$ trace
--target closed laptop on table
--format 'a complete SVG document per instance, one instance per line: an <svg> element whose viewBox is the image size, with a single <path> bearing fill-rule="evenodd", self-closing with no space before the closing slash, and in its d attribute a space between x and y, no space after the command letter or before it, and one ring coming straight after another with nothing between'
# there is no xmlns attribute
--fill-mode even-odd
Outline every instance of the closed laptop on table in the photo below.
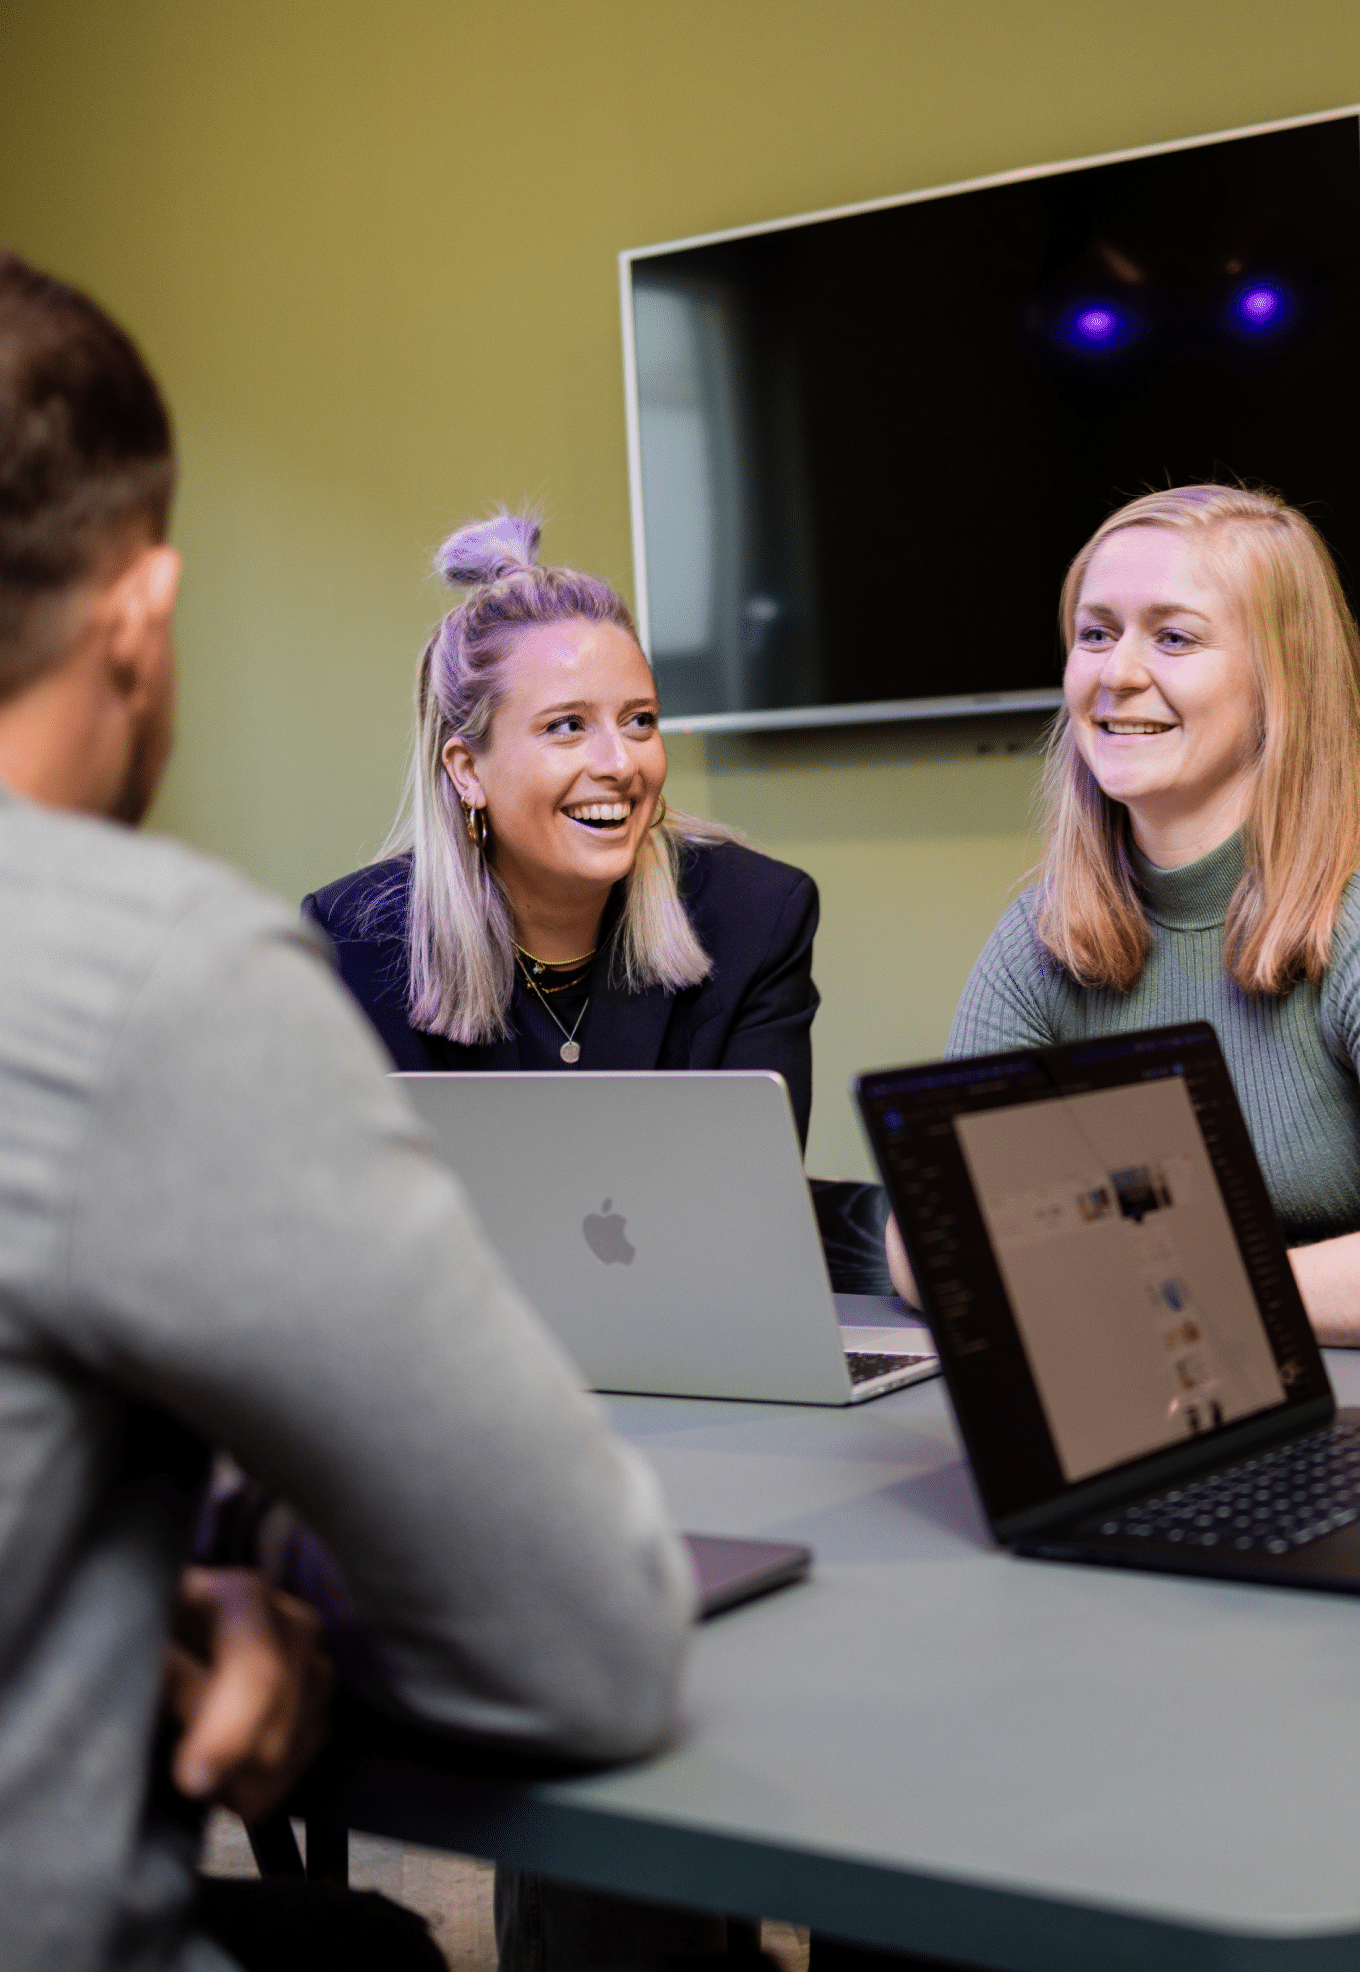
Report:
<svg viewBox="0 0 1360 1972"><path fill-rule="evenodd" d="M938 1364L927 1332L888 1321L875 1297L832 1297L786 1086L779 1075L756 1072L576 1072L401 1075L400 1079L524 1291L599 1390L845 1405L936 1373ZM849 1349L838 1324L840 1318L874 1332L867 1348Z"/></svg>
<svg viewBox="0 0 1360 1972"><path fill-rule="evenodd" d="M914 1268L984 1508L997 1538L1016 1550L1045 1556L1360 1591L1360 1412L1338 1410L1214 1031L1202 1024L865 1075L856 1084L861 1110Z"/></svg>

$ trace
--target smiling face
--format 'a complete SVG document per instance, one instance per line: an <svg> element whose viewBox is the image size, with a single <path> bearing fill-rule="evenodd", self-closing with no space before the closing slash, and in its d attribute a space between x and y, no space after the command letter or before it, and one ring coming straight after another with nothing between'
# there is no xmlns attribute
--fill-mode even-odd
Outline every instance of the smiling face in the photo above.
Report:
<svg viewBox="0 0 1360 1972"><path fill-rule="evenodd" d="M510 897L521 932L536 921L578 917L583 908L601 909L612 885L628 873L656 809L667 769L654 680L638 644L619 625L576 620L532 626L520 631L501 668L502 699L492 719L489 743L475 754L459 738L447 742L443 761L463 801L485 806L492 862Z"/></svg>
<svg viewBox="0 0 1360 1972"><path fill-rule="evenodd" d="M1247 811L1259 741L1259 715L1244 618L1234 599L1222 589L1179 534L1167 528L1139 526L1115 532L1098 547L1086 571L1075 614L1075 635L1065 671L1064 693L1078 747L1105 795L1128 808L1137 846L1160 868L1178 867L1208 853L1238 829Z"/></svg>

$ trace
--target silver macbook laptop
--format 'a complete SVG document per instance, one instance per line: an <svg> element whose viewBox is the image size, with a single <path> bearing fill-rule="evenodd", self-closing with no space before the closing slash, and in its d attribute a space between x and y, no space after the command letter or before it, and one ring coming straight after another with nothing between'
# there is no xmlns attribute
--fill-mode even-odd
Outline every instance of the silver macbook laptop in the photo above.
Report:
<svg viewBox="0 0 1360 1972"><path fill-rule="evenodd" d="M598 1390L845 1406L935 1374L939 1364L928 1331L904 1325L890 1301L831 1293L786 1086L777 1073L656 1071L498 1074L407 1074L398 1076L523 1290Z"/></svg>

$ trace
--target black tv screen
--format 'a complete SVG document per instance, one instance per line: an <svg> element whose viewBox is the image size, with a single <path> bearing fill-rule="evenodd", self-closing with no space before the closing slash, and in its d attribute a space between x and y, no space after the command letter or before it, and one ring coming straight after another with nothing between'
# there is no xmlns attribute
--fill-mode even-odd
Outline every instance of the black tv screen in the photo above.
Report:
<svg viewBox="0 0 1360 1972"><path fill-rule="evenodd" d="M635 566L640 621L670 729L757 728L1042 707L1060 702L1057 596L1068 561L1111 508L1151 487L1215 479L1269 485L1310 515L1332 548L1353 601L1360 560L1356 353L1360 316L1360 116L1347 113L986 182L621 256Z"/></svg>

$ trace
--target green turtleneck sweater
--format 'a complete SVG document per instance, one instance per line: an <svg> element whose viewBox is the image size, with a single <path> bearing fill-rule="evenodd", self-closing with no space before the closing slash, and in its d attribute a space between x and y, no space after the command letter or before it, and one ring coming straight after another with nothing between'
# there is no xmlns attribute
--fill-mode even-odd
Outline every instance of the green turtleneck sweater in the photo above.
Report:
<svg viewBox="0 0 1360 1972"><path fill-rule="evenodd" d="M1283 996L1245 996L1222 968L1225 913L1245 867L1236 835L1198 863L1166 872L1136 859L1155 940L1141 978L1130 992L1080 987L1041 944L1034 930L1036 890L1022 894L1001 919L969 977L955 1015L945 1053L958 1057L1130 1031L1203 1019L1215 1027L1288 1245L1300 1245L1360 1230L1360 878L1353 879L1343 901L1329 966L1319 986L1303 981Z"/></svg>

